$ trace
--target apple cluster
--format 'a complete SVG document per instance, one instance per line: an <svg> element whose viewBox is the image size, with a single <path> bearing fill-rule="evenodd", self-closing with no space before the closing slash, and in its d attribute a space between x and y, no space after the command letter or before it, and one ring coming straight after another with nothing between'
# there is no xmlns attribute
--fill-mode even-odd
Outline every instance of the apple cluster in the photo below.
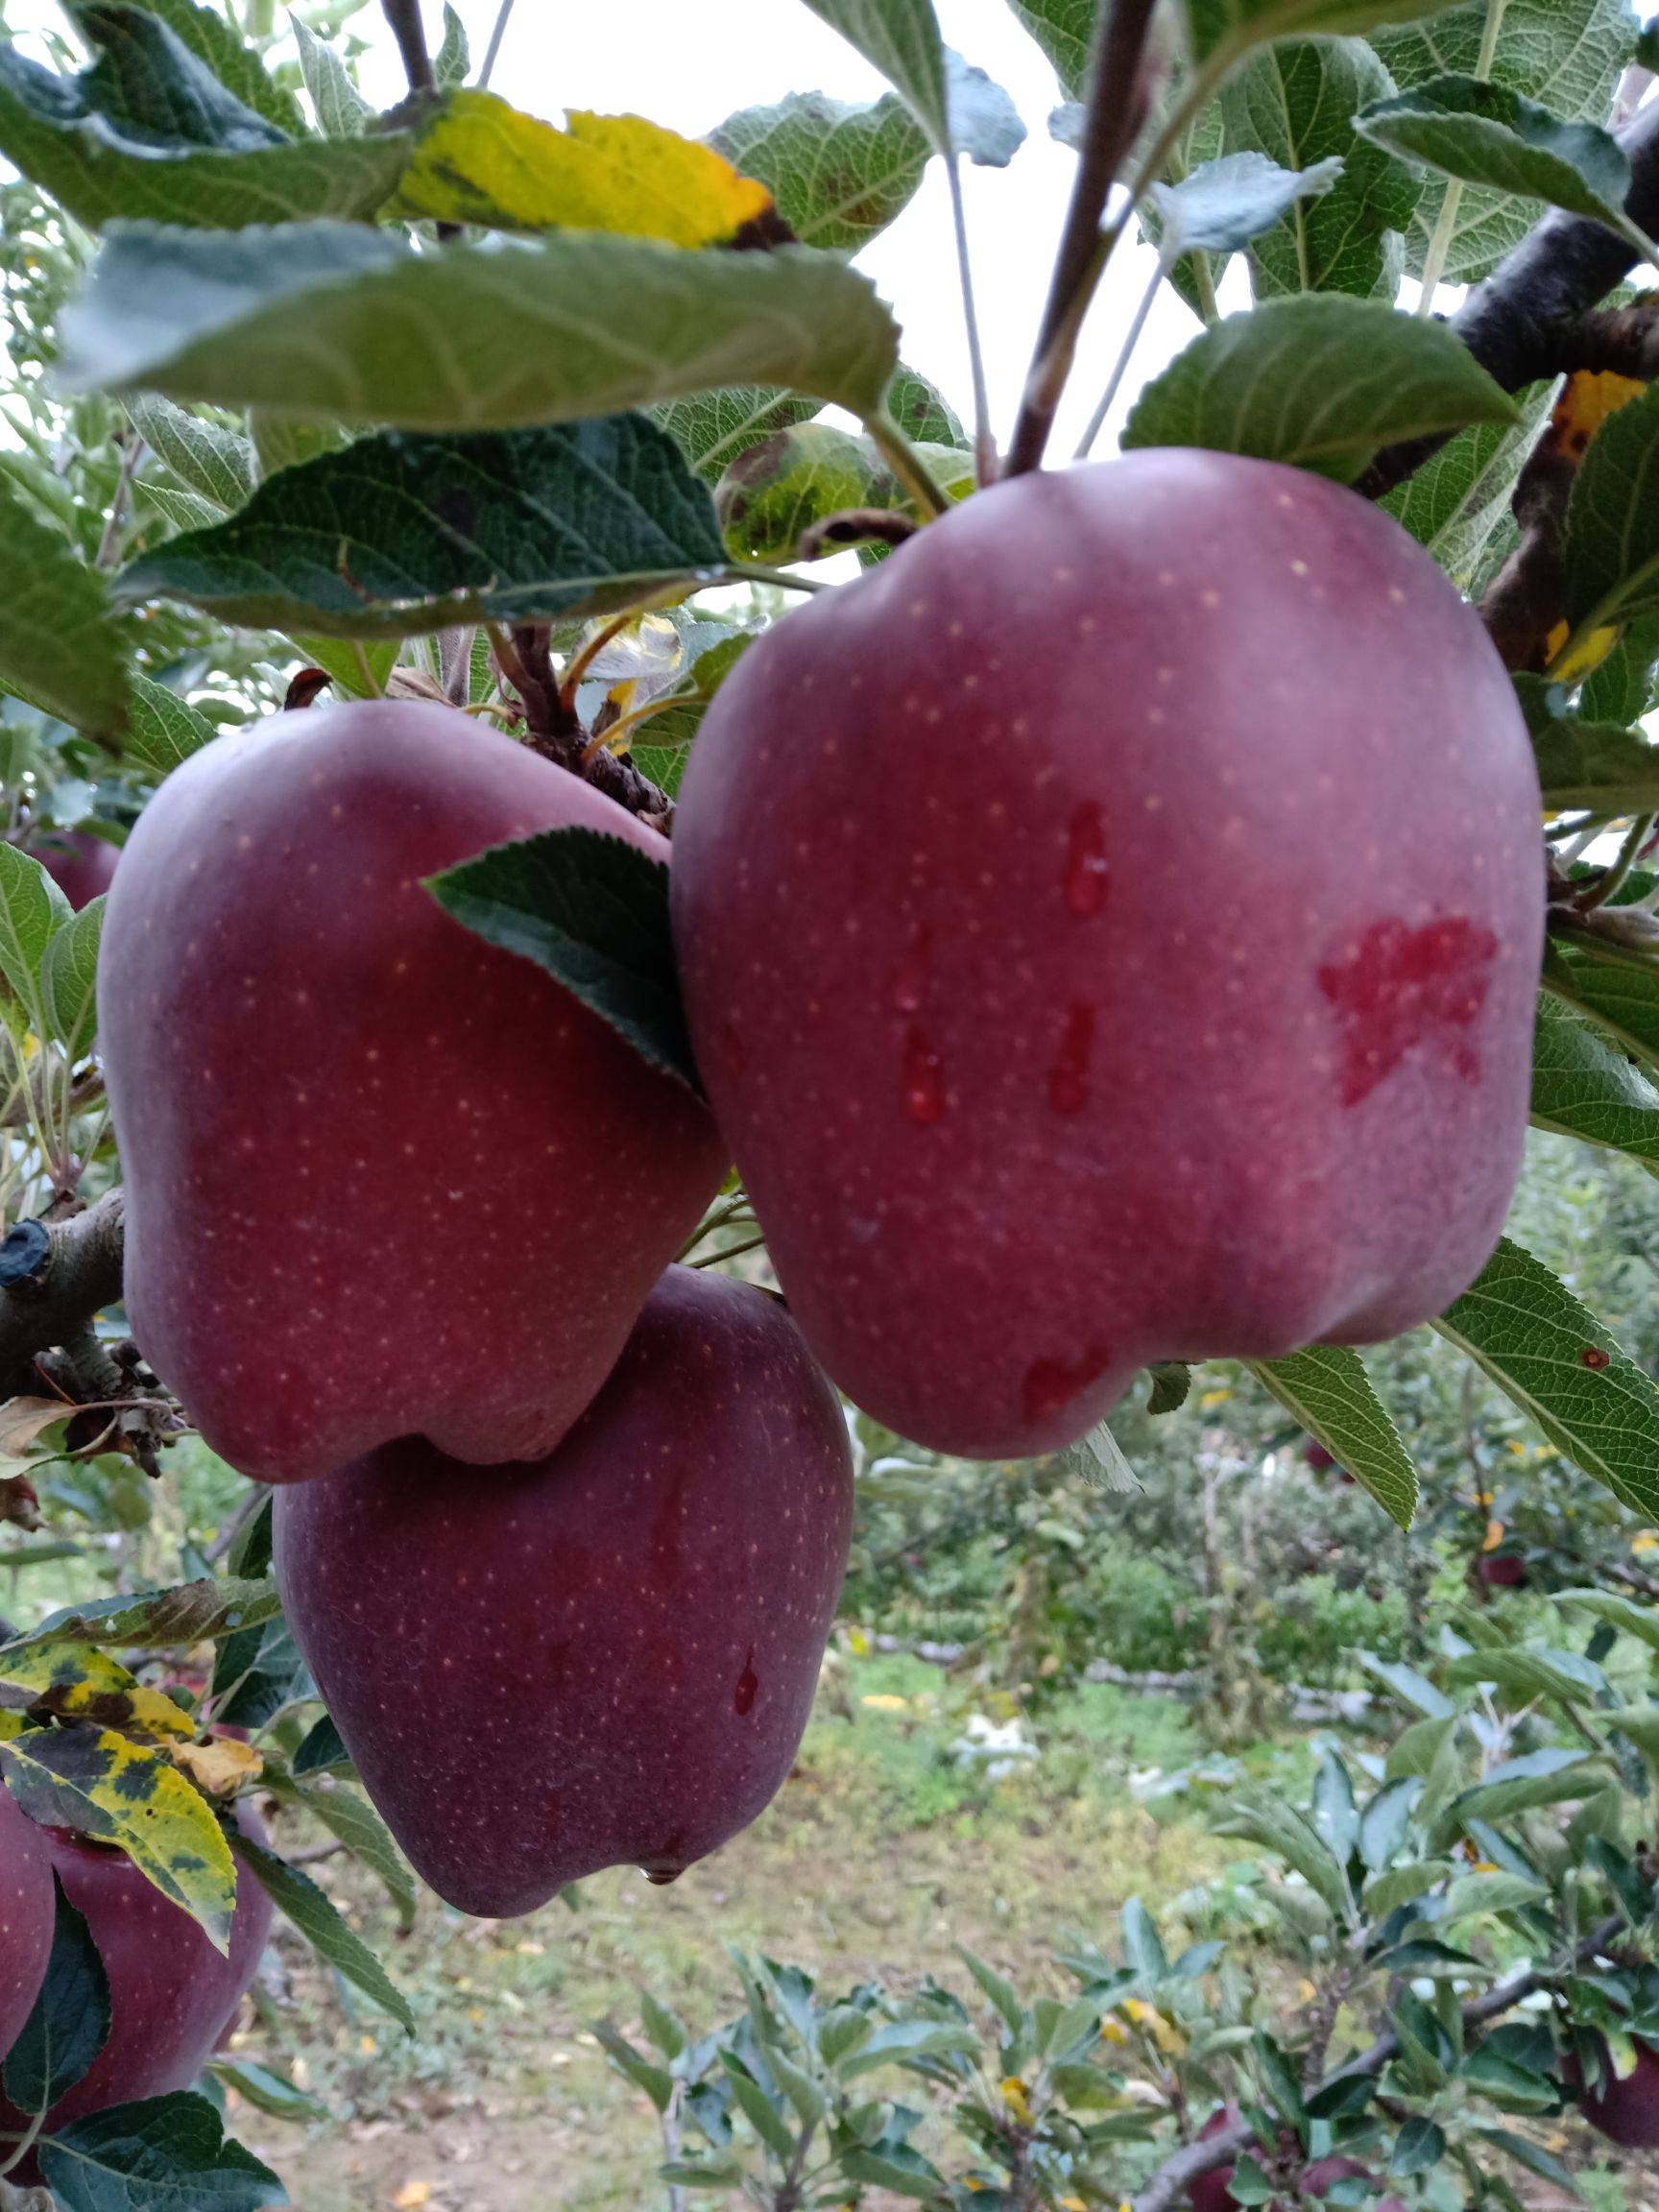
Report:
<svg viewBox="0 0 1659 2212"><path fill-rule="evenodd" d="M942 1453L1029 1457L1078 1438L1148 1362L1369 1341L1425 1321L1467 1287L1496 1241L1521 1158L1543 903L1537 776L1511 686L1479 621L1425 553L1370 505L1321 477L1221 454L1166 449L996 487L779 625L740 660L703 722L674 820L670 894L677 963L705 1097L646 1059L548 972L464 927L430 896L430 878L491 849L552 830L595 830L669 868L669 840L533 749L445 707L392 701L288 714L208 745L170 776L140 818L110 889L99 980L100 1033L127 1185L127 1304L136 1340L213 1448L276 1493L274 1563L289 1623L368 1791L423 1878L466 1911L517 1915L600 1866L629 1862L665 1882L748 1823L781 1785L800 1743L849 1549L853 1479L839 1388L894 1430ZM734 1157L785 1295L677 1263ZM47 1839L36 1846L88 1887L119 1877Z"/></svg>

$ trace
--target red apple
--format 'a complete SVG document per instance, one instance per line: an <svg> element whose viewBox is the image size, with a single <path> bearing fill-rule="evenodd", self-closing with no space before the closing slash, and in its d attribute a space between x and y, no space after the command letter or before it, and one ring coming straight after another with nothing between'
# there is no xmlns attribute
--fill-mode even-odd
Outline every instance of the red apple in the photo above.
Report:
<svg viewBox="0 0 1659 2212"><path fill-rule="evenodd" d="M674 1267L661 1279L605 1389L557 1451L535 1463L473 1472L421 1439L403 1439L276 1500L274 1563L289 1624L370 1794L422 1879L460 1910L495 1918L531 1911L569 1882L626 1862L665 1882L753 1821L787 1776L808 1715L851 1541L852 1468L843 1410L780 1302L743 1283Z"/></svg>
<svg viewBox="0 0 1659 2212"><path fill-rule="evenodd" d="M1326 1447L1315 1438L1310 1436L1305 1442L1303 1449L1303 1457L1307 1467L1315 1472L1322 1472L1330 1469L1336 1464L1334 1456Z"/></svg>
<svg viewBox="0 0 1659 2212"><path fill-rule="evenodd" d="M102 838L81 830L55 830L42 835L30 850L57 883L76 911L110 888L120 855L119 849Z"/></svg>
<svg viewBox="0 0 1659 2212"><path fill-rule="evenodd" d="M1434 1314L1464 1289L1491 1253L1520 1167L1544 904L1537 775L1511 685L1479 620L1419 546L1354 493L1313 475L1214 452L1162 450L998 485L921 532L874 571L791 613L733 670L692 747L675 827L676 937L697 1059L803 1332L842 1387L879 1421L934 1449L983 1458L1047 1452L1085 1431L1148 1362L1384 1339Z"/></svg>
<svg viewBox="0 0 1659 2212"><path fill-rule="evenodd" d="M1475 1563L1478 1580L1488 1589L1524 1587L1529 1578L1525 1558L1513 1553L1482 1553Z"/></svg>
<svg viewBox="0 0 1659 2212"><path fill-rule="evenodd" d="M511 739L441 707L400 701L281 715L204 748L166 780L128 844L107 916L100 971L100 1032L127 1179L126 1298L135 1336L214 1449L242 1472L274 1482L313 1478L391 1438L419 1431L469 1462L533 1456L551 1449L605 1380L653 1284L718 1187L725 1154L704 1107L532 963L486 944L440 909L421 880L491 846L554 826L583 825L667 862L667 844L610 800Z"/></svg>
<svg viewBox="0 0 1659 2212"><path fill-rule="evenodd" d="M1376 2179L1370 2169L1358 2161L1339 2154L1310 2162L1300 2176L1298 2197L1323 2198L1334 2182L1345 2179ZM1230 2188L1234 2166L1230 2164L1211 2170L1190 2182L1187 2196L1193 2212L1242 2212ZM1200 2131L1200 2140L1211 2139L1238 2119L1237 2111L1217 2111ZM1389 2197L1377 2205L1374 2212L1406 2212L1401 2200ZM1266 2212L1281 2212L1277 2203L1268 2207ZM1256 2152L1258 2163L1262 2163L1260 2152Z"/></svg>
<svg viewBox="0 0 1659 2212"><path fill-rule="evenodd" d="M42 1982L52 1944L55 1904L45 1833L22 1812L0 1780L0 2064L29 2016Z"/></svg>
<svg viewBox="0 0 1659 2212"><path fill-rule="evenodd" d="M1622 2147L1631 2149L1659 2149L1659 2053L1645 2042L1635 2043L1636 2066L1623 2080L1615 2075L1610 2052L1603 2044L1601 2081L1596 2090L1581 2096L1580 2108L1585 2119L1600 2133ZM1568 2079L1576 2079L1576 2066L1573 2067Z"/></svg>
<svg viewBox="0 0 1659 2212"><path fill-rule="evenodd" d="M123 1853L60 1829L39 1831L68 1900L84 1917L108 1979L111 2004L110 2037L90 2070L48 2113L45 2132L52 2133L75 2119L115 2105L188 2087L206 2062L258 1968L274 1917L271 1901L251 1873L240 1870L228 1956L219 1952L194 1919L161 1894ZM250 1806L242 1805L236 1816L244 1832L263 1842L265 1831ZM20 2129L20 2116L0 2098L0 2135ZM51 1901L45 1915L50 1941Z"/></svg>

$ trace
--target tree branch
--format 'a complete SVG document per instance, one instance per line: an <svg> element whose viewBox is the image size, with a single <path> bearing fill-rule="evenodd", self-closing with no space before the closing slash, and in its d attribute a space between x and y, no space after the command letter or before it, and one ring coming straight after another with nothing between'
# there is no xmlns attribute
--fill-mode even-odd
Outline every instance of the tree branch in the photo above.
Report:
<svg viewBox="0 0 1659 2212"><path fill-rule="evenodd" d="M37 1354L71 1340L85 1331L98 1311L120 1301L123 1287L124 1193L117 1186L84 1213L48 1224L29 1225L46 1238L44 1249L30 1272L0 1286L0 1390L11 1396L27 1387L30 1369Z"/></svg>
<svg viewBox="0 0 1659 2212"><path fill-rule="evenodd" d="M411 93L419 95L438 89L421 18L420 0L382 0L383 13L396 37Z"/></svg>
<svg viewBox="0 0 1659 2212"><path fill-rule="evenodd" d="M1003 469L1005 477L1026 472L1041 466L1074 345L1075 327L1088 301L1107 200L1141 122L1141 64L1156 0L1113 0L1102 15L1091 67L1084 132L1079 162L1022 407Z"/></svg>
<svg viewBox="0 0 1659 2212"><path fill-rule="evenodd" d="M1132 2202L1131 2212L1165 2212L1185 2196L1195 2178L1235 2159L1256 2140L1250 2122L1241 2119L1208 2137L1190 2144L1165 2162ZM1554 1979L1549 1970L1528 1970L1460 2008L1464 2033L1507 2011ZM1403 2048L1399 2037L1390 2031L1364 2052L1331 2073L1308 2094L1310 2099L1341 2082L1379 2076ZM1625 1923L1621 1915L1610 1916L1577 1945L1575 1963L1595 1956Z"/></svg>
<svg viewBox="0 0 1659 2212"><path fill-rule="evenodd" d="M1597 223L1553 211L1546 216L1487 280L1473 290L1449 323L1474 357L1506 392L1517 393L1533 383L1575 369L1616 365L1572 356L1571 340L1581 333L1585 317L1629 272L1639 258L1627 241ZM1643 108L1616 135L1631 162L1632 183L1624 207L1633 221L1649 235L1659 228L1659 101ZM1439 436L1385 447L1355 488L1376 499L1405 481L1448 441Z"/></svg>

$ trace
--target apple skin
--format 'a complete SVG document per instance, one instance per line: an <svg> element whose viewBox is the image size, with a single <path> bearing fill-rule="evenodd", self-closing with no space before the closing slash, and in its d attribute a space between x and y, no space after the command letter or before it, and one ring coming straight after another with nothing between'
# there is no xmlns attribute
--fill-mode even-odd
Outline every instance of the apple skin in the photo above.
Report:
<svg viewBox="0 0 1659 2212"><path fill-rule="evenodd" d="M1580 2109L1585 2120L1606 2138L1624 2148L1642 2150L1659 2148L1659 2054L1644 2042L1635 2043L1636 2065L1631 2074L1621 2080L1613 2074L1610 2055L1603 2049L1603 2075L1599 2088L1581 2097Z"/></svg>
<svg viewBox="0 0 1659 2212"><path fill-rule="evenodd" d="M290 1626L370 1794L422 1880L462 1911L501 1918L532 1911L566 1884L619 1863L667 1881L755 1819L786 1778L805 1725L846 1564L853 1513L850 1448L841 1406L781 1303L746 1284L675 1266L662 1277L600 1397L551 1456L477 1477L418 1438L391 1444L325 1479L277 1495L274 1565Z"/></svg>
<svg viewBox="0 0 1659 2212"><path fill-rule="evenodd" d="M110 1984L110 2038L87 2074L48 2112L45 2130L49 2135L78 2118L116 2105L187 2088L206 2063L257 1971L274 1918L273 1903L252 1874L240 1867L228 1956L221 1954L191 1916L162 1895L123 1853L60 1829L41 1829L48 1856L69 1901L84 1917ZM251 1805L237 1806L238 1826L254 1840L265 1842L265 1830ZM21 2116L0 2098L0 2133L18 2129ZM49 1893L45 1915L49 1947L53 1911ZM35 2177L26 2160L22 2178Z"/></svg>
<svg viewBox="0 0 1659 2212"><path fill-rule="evenodd" d="M1523 1154L1544 897L1536 770L1510 683L1479 623L1423 550L1366 501L1320 477L1230 455L1164 448L997 486L919 533L876 570L791 613L737 664L706 715L678 798L673 899L677 945L697 1061L803 1332L844 1391L881 1422L930 1448L973 1457L1031 1456L1084 1433L1147 1362L1385 1339L1435 1314L1465 1288L1494 1249Z"/></svg>
<svg viewBox="0 0 1659 2212"><path fill-rule="evenodd" d="M1529 1579L1527 1564L1523 1557L1512 1554L1481 1554L1476 1560L1476 1573L1479 1580L1486 1589L1516 1588L1525 1587Z"/></svg>
<svg viewBox="0 0 1659 2212"><path fill-rule="evenodd" d="M74 910L82 910L96 897L108 891L113 880L121 852L106 840L82 830L52 831L31 848L34 854L63 892Z"/></svg>
<svg viewBox="0 0 1659 2212"><path fill-rule="evenodd" d="M550 1450L604 1382L653 1284L717 1190L727 1155L704 1106L529 961L489 946L441 910L421 879L501 842L556 826L586 826L667 861L667 843L600 793L506 737L442 707L398 701L286 714L206 746L167 778L126 847L104 926L99 1027L126 1176L126 1299L135 1337L215 1451L245 1474L269 1481L304 1480L397 1436L422 1431L458 1458L486 1464Z"/></svg>
<svg viewBox="0 0 1659 2212"><path fill-rule="evenodd" d="M0 2063L8 2053L30 2014L43 1980L52 1943L55 1905L46 1834L19 1807L0 1780Z"/></svg>

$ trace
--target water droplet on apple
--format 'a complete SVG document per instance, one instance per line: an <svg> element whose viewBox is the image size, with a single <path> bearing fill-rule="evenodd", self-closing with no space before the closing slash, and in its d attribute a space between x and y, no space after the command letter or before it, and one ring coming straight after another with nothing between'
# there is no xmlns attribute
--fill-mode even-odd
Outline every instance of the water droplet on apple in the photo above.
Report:
<svg viewBox="0 0 1659 2212"><path fill-rule="evenodd" d="M1105 907L1108 891L1108 871L1104 811L1097 804L1085 804L1075 809L1070 827L1064 888L1069 910L1082 919L1098 915Z"/></svg>
<svg viewBox="0 0 1659 2212"><path fill-rule="evenodd" d="M659 1887L670 1886L678 1880L684 1869L654 1869L646 1868L641 1870L649 1884Z"/></svg>
<svg viewBox="0 0 1659 2212"><path fill-rule="evenodd" d="M1050 1102L1056 1113L1067 1115L1078 1113L1087 1102L1089 1068L1094 1035L1095 1010L1087 1004L1073 1003L1070 1008L1060 1050L1051 1069L1049 1078Z"/></svg>
<svg viewBox="0 0 1659 2212"><path fill-rule="evenodd" d="M912 1120L924 1125L937 1123L945 1113L945 1092L942 1061L913 1023L906 1033L903 1059L903 1073L907 1110Z"/></svg>
<svg viewBox="0 0 1659 2212"><path fill-rule="evenodd" d="M750 1647L743 1671L736 1684L733 1700L733 1707L737 1717L746 1717L754 1706L758 1687L758 1680L754 1668L754 1647Z"/></svg>

